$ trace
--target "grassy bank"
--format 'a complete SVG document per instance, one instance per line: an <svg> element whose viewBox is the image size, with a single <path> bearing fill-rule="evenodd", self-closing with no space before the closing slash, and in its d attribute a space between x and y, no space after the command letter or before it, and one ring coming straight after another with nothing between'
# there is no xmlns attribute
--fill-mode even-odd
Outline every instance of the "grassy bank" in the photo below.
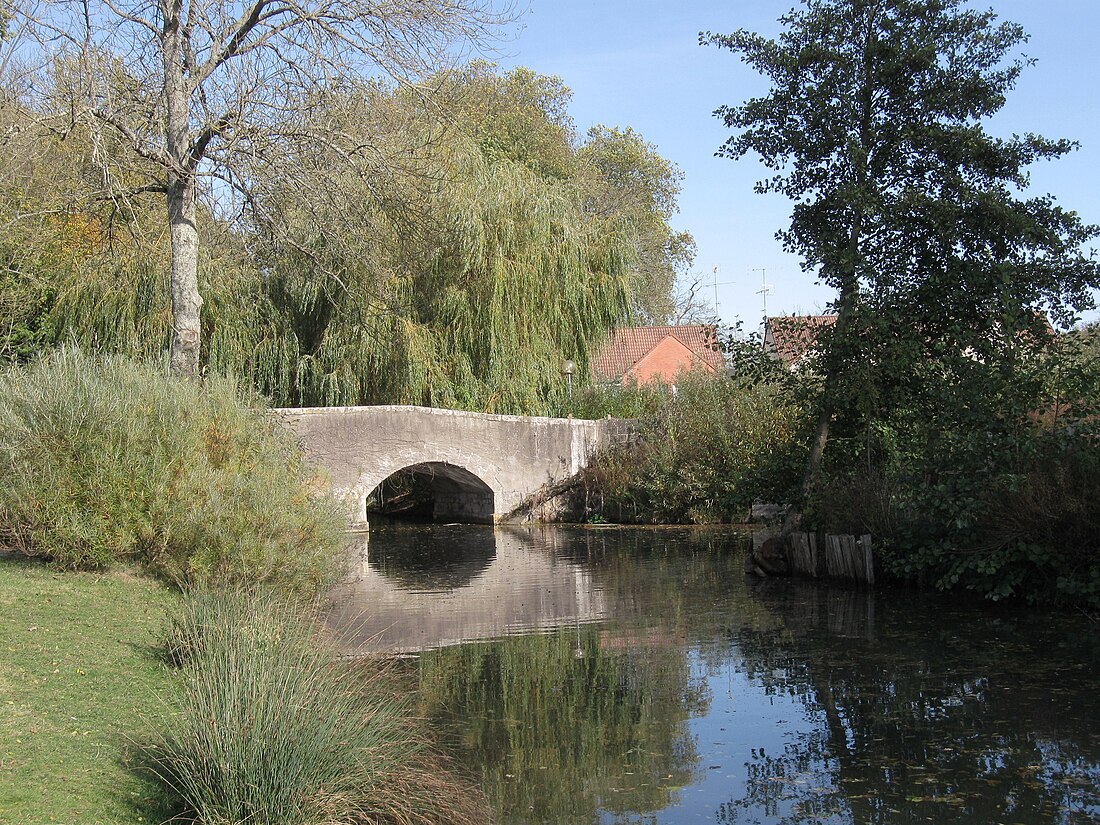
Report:
<svg viewBox="0 0 1100 825"><path fill-rule="evenodd" d="M377 661L352 666L328 643L309 605L343 571L346 539L340 508L312 473L289 433L254 399L230 380L209 375L202 383L172 381L155 365L61 351L34 366L0 373L0 550L18 550L0 560L0 825L162 822L170 818L209 825L372 825L483 822L479 793L451 777L412 715L408 686L393 684Z"/></svg>
<svg viewBox="0 0 1100 825"><path fill-rule="evenodd" d="M159 821L161 791L153 779L140 777L122 763L130 739L148 731L147 721L157 713L170 677L157 653L167 627L166 610L178 597L156 581L129 573L57 573L36 562L0 558L0 823L7 825L125 823Z"/></svg>
<svg viewBox="0 0 1100 825"><path fill-rule="evenodd" d="M342 661L302 610L281 597L204 590L181 594L145 576L129 572L57 572L38 562L5 557L0 559L0 821L4 825L114 825L161 822L183 813L184 821L223 825L312 825L413 823L459 825L488 821L481 792L456 777L439 757L414 713L412 689L375 661Z"/></svg>

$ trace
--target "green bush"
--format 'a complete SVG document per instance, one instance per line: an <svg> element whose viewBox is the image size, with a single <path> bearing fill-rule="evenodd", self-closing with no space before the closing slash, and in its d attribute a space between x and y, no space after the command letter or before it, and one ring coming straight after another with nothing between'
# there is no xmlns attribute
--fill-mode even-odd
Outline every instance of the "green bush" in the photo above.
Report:
<svg viewBox="0 0 1100 825"><path fill-rule="evenodd" d="M987 474L984 479L966 486L956 484L951 496L961 517L947 520L934 535L917 542L902 534L897 556L910 565L919 565L931 575L939 588L966 588L994 600L1019 596L1033 602L1067 602L1100 610L1100 513L1095 506L1100 494L1100 443L1087 434L1037 432L1025 443L1018 445L1019 459Z"/></svg>
<svg viewBox="0 0 1100 825"><path fill-rule="evenodd" d="M168 379L161 369L117 358L94 359L69 348L28 369L12 369L0 376L0 538L10 546L65 568L102 568L122 559L137 562L172 580L268 581L295 589L316 590L339 573L344 521L334 501L321 495L292 438L267 412L243 402L233 381L214 376L202 384Z"/></svg>
<svg viewBox="0 0 1100 825"><path fill-rule="evenodd" d="M659 383L641 384L629 382L625 384L612 384L608 385L592 384L580 387L568 396L559 399L559 404L551 409L550 414L559 417L571 416L580 419L594 420L608 417L632 419L643 419L656 415L671 389Z"/></svg>
<svg viewBox="0 0 1100 825"><path fill-rule="evenodd" d="M318 634L318 625L307 612L264 589L232 590L188 590L173 621L171 649L183 668L179 692L166 708L160 737L148 747L151 768L177 796L185 815L204 825L335 825L342 823L478 822L478 794L450 777L412 723L408 691L399 691L393 676L373 662L357 664L341 659Z"/></svg>
<svg viewBox="0 0 1100 825"><path fill-rule="evenodd" d="M802 422L801 412L782 388L774 384L746 382L685 373L674 392L666 391L656 412L641 420L637 442L597 457L582 474L582 490L589 513L606 520L663 523L742 521L756 499L784 500L796 478L799 465L798 445Z"/></svg>
<svg viewBox="0 0 1100 825"><path fill-rule="evenodd" d="M1071 428L1052 429L1042 424L977 432L947 431L935 433L934 449L927 449L929 439L898 441L885 445L881 438L863 443L866 453L857 459L853 448L843 462L834 458L808 512L810 523L818 530L837 533L872 533L885 574L903 581L925 583L944 590L967 590L991 600L1017 597L1036 603L1072 603L1100 609L1100 513L1094 504L1100 497L1100 442L1088 421Z"/></svg>

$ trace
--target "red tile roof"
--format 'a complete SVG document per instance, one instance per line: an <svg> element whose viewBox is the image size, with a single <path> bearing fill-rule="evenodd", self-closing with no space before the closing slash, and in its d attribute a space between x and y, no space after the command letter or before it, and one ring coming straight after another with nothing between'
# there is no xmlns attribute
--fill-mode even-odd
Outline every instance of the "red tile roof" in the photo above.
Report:
<svg viewBox="0 0 1100 825"><path fill-rule="evenodd" d="M724 367L724 356L718 347L716 326L710 325L631 327L616 330L592 360L592 375L598 381L618 381L665 339L671 337L691 351L692 366L701 365L719 373Z"/></svg>
<svg viewBox="0 0 1100 825"><path fill-rule="evenodd" d="M819 315L815 316L780 316L767 318L767 327L765 335L765 345L771 353L788 365L796 363L804 358L814 346L818 336L823 330L832 326L836 321L837 315Z"/></svg>

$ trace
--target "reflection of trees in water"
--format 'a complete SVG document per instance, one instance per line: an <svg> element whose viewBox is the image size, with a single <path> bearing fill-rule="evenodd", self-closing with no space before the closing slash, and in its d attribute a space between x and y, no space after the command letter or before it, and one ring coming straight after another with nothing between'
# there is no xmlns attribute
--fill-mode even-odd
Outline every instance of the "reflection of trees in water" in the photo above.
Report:
<svg viewBox="0 0 1100 825"><path fill-rule="evenodd" d="M433 525L414 528L410 527L377 530L375 535L385 537L372 539L368 546L368 564L403 589L430 592L456 589L465 586L487 569L496 557L496 539L492 528L479 529L468 526Z"/></svg>
<svg viewBox="0 0 1100 825"><path fill-rule="evenodd" d="M755 751L744 796L719 808L718 822L758 822L761 815L774 822L850 821L854 823L943 822L1093 822L1100 813L1100 777L1091 725L1100 715L1100 702L1087 687L1088 671L1046 654L1066 637L1050 630L1058 617L995 617L972 610L953 612L941 598L934 609L912 596L893 594L882 600L876 618L872 598L865 592L786 584L759 588L760 601L784 617L788 633L740 633L736 646L755 677L774 690L798 696L819 724L814 734L773 755ZM1070 662L1096 661L1095 651L1077 651ZM1058 706L1058 684L1074 702Z"/></svg>
<svg viewBox="0 0 1100 825"><path fill-rule="evenodd" d="M705 712L709 702L704 681L692 679L686 642L700 605L727 598L731 576L741 577L740 539L723 532L693 530L546 529L508 528L500 539L539 546L563 560L584 565L615 620L597 628L583 625L551 635L434 651L421 658L422 689L429 714L454 733L463 760L484 766L483 784L505 818L550 823L592 821L600 809L617 821L639 822L638 813L659 811L674 801L675 789L689 783L698 760L696 744L687 727L688 718ZM764 607L747 605L740 620L776 623Z"/></svg>
<svg viewBox="0 0 1100 825"><path fill-rule="evenodd" d="M632 650L606 649L607 636L590 625L545 635L434 651L421 656L421 686L427 713L453 734L460 760L483 765L482 784L505 821L518 820L554 823L593 820L599 808L614 813L656 811L668 805L676 788L688 783L698 756L686 723L690 714L700 712L707 704L704 684L691 679L684 651L664 645Z"/></svg>
<svg viewBox="0 0 1100 825"><path fill-rule="evenodd" d="M736 539L708 531L553 530L543 539L535 529L517 539L584 566L614 619L604 625L425 654L420 671L427 712L451 732L462 760L483 767L485 787L509 821L590 822L602 809L605 820L637 822L675 801L673 787L688 782L697 768L696 743L688 733L687 719L709 704L702 685L692 679L687 651L711 673L734 667L771 694L798 698L810 719L782 751L755 752L746 767L747 785L716 812L718 822L916 823L1081 823L1100 820L1099 738L1092 733L1100 712L1091 663L1100 662L1100 638L1077 617L992 612L913 593L866 592L809 582L745 580Z"/></svg>
<svg viewBox="0 0 1100 825"><path fill-rule="evenodd" d="M610 613L625 622L673 625L682 633L694 636L707 635L714 622L735 621L752 625L758 621L773 626L776 620L771 612L752 600L738 601L735 615L717 615L700 608L713 604L730 602L732 582L740 583L743 578L743 551L749 542L749 534L702 528L656 529L650 530L626 527L579 531L561 531L557 553L589 569L608 603Z"/></svg>

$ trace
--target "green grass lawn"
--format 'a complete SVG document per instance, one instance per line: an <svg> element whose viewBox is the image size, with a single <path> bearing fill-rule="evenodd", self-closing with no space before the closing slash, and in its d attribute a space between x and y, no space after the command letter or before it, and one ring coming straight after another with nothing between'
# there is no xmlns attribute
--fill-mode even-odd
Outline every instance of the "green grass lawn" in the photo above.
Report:
<svg viewBox="0 0 1100 825"><path fill-rule="evenodd" d="M155 783L125 766L125 755L162 707L158 698L168 688L169 674L157 655L166 625L166 608L176 599L173 593L157 582L132 574L59 573L32 562L0 556L0 822L4 825L135 823L160 820L164 814Z"/></svg>

